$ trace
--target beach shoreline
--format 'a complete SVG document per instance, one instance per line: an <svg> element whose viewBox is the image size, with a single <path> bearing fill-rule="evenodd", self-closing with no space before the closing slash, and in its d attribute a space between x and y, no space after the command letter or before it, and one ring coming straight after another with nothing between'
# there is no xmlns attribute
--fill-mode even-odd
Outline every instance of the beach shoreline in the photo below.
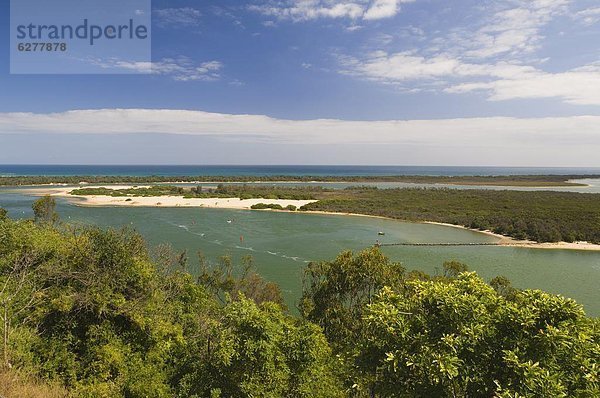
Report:
<svg viewBox="0 0 600 398"><path fill-rule="evenodd" d="M579 250L590 251L600 251L600 244L595 244L587 242L538 242L526 240L519 240L511 237L498 234L488 230L480 230L454 224L430 221L415 221L398 219L389 217L354 213L318 211L306 211L302 213L309 214L334 215L342 216L367 217L409 223L435 225L461 229L494 237L499 239L498 247L515 247L539 249Z"/></svg>
<svg viewBox="0 0 600 398"><path fill-rule="evenodd" d="M317 200L252 199L228 198L185 198L181 196L125 197L118 197L94 195L71 195L71 191L76 188L68 187L47 186L42 189L36 188L24 189L25 192L33 196L47 195L64 198L74 205L85 207L125 207L200 208L250 210L252 206L260 203L280 205L284 208L291 205L299 208L307 204L317 202ZM488 230L479 230L453 224L429 221L417 221L403 220L389 217L354 213L317 211L302 211L301 214L315 214L345 216L366 217L421 224L426 224L457 228L483 234L497 238L499 247L516 247L538 249L552 249L594 251L600 251L600 245L586 242L537 242L526 240L521 240L498 234ZM111 189L128 189L134 186L130 185L112 185ZM148 185L138 185L134 187L140 188L148 187ZM270 209L256 210L257 211L280 211ZM85 188L94 188L101 186L90 186Z"/></svg>
<svg viewBox="0 0 600 398"><path fill-rule="evenodd" d="M65 199L76 206L89 207L141 207L186 208L194 207L201 208L251 210L252 206L260 203L271 204L276 204L283 207L292 206L300 207L317 201L315 200L262 199L262 198L253 199L227 198L185 198L181 196L130 196L116 197L100 195L73 195L70 193L74 188L55 187L42 189L30 189L24 190L29 194L35 196L49 195L55 197L60 197ZM129 189L134 186L120 185L122 186L111 186L112 189ZM149 187L140 185L135 188L144 188ZM96 186L89 186L86 188L96 188Z"/></svg>

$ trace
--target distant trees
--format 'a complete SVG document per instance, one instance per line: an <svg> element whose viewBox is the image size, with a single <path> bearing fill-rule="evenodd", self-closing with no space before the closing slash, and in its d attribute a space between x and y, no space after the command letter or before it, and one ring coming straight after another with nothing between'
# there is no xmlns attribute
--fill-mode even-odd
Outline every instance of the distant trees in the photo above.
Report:
<svg viewBox="0 0 600 398"><path fill-rule="evenodd" d="M282 210L284 209L283 206L282 206L278 204L271 204L259 203L251 206L251 209L256 210L263 210L267 209L278 210Z"/></svg>
<svg viewBox="0 0 600 398"><path fill-rule="evenodd" d="M45 195L37 200L33 203L32 207L34 214L34 218L36 222L44 223L53 224L58 221L58 215L56 212L56 203L54 198L49 195Z"/></svg>
<svg viewBox="0 0 600 398"><path fill-rule="evenodd" d="M600 194L584 194L568 192L467 190L451 189L384 189L378 190L357 188L328 194L316 202L303 206L302 210L312 210L375 215L410 221L430 221L448 223L481 230L486 230L520 239L527 239L538 242L581 241L600 243Z"/></svg>
<svg viewBox="0 0 600 398"><path fill-rule="evenodd" d="M173 181L194 183L198 181L217 183L228 182L279 182L284 181L307 182L350 182L355 183L378 182L392 182L471 185L512 186L531 186L536 187L545 186L549 187L556 186L574 186L583 185L570 182L572 180L591 178L600 178L600 175L591 175L526 175L504 176L408 176L404 175L390 176L322 176L294 175L278 175L258 176L254 175L228 176L127 176L22 176L0 177L0 186L7 185L17 186L22 185L55 184L79 184L83 182L94 184L108 184L125 183L129 184L168 183Z"/></svg>
<svg viewBox="0 0 600 398"><path fill-rule="evenodd" d="M201 186L188 188L166 185L156 185L148 187L138 187L114 189L102 187L73 189L70 194L79 196L92 195L98 195L116 197L140 197L163 196L183 196L186 198L230 198L251 199L255 198L272 199L303 200L314 199L315 194L323 191L322 187L288 187L266 186L234 185L228 185L220 184L214 189L210 188L203 190Z"/></svg>
<svg viewBox="0 0 600 398"><path fill-rule="evenodd" d="M131 196L142 197L165 196L183 196L187 191L182 187L166 185L154 185L149 187L136 187L116 189L103 187L91 188L81 188L71 191L71 195L78 195L82 196L89 195L95 195L117 197L126 197Z"/></svg>

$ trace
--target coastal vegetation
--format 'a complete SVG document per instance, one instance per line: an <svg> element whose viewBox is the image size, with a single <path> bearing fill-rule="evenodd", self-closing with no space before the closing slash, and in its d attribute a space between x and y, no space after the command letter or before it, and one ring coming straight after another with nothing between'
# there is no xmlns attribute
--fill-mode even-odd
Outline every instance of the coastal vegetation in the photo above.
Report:
<svg viewBox="0 0 600 398"><path fill-rule="evenodd" d="M344 252L332 261L310 263L305 270L304 292L295 317L282 304L280 288L257 275L250 257L237 267L228 256L213 264L200 255L197 260L164 246L149 249L141 236L129 229L118 230L71 226L60 222L55 212L52 198L39 199L35 220L15 220L0 216L0 328L3 335L0 370L0 392L8 398L25 396L124 397L457 397L591 397L600 395L600 320L588 317L576 301L537 290L517 290L502 276L487 283L461 263L447 261L440 276L406 271L401 264L389 261L376 247L358 253Z"/></svg>
<svg viewBox="0 0 600 398"><path fill-rule="evenodd" d="M199 186L188 188L165 185L155 185L148 187L137 187L113 189L104 187L94 188L82 188L71 191L71 195L83 196L95 195L117 197L145 197L168 196L181 196L185 198L229 198L252 199L258 198L267 199L304 200L308 200L315 199L315 193L326 191L320 187L296 187L260 186L238 185L228 185L220 184L215 188L205 188Z"/></svg>
<svg viewBox="0 0 600 398"><path fill-rule="evenodd" d="M254 205L253 206L252 204L251 209L256 210L263 210L268 209L277 210L281 210L296 211L297 207L293 205L289 205L285 207L282 206L278 204L271 204L259 203Z"/></svg>
<svg viewBox="0 0 600 398"><path fill-rule="evenodd" d="M585 241L600 244L600 195L563 192L542 192L475 190L435 189L374 189L352 188L318 197L319 201L305 205L300 210L352 213L381 216L410 221L425 221L447 223L480 230L485 230L519 239L526 239L539 242L564 242Z"/></svg>
<svg viewBox="0 0 600 398"><path fill-rule="evenodd" d="M600 178L600 175L522 175L500 176L491 175L487 176L422 176L418 175L408 176L401 175L391 176L304 176L291 175L245 176L0 176L0 186L21 186L59 184L77 185L81 183L98 184L132 184L139 185L151 183L163 183L184 182L188 183L203 182L209 183L232 182L236 183L265 182L347 182L354 183L367 182L371 183L384 182L391 182L425 184L479 185L500 186L547 187L568 186L579 186L583 184L571 182L571 180L594 178Z"/></svg>
<svg viewBox="0 0 600 398"><path fill-rule="evenodd" d="M253 206L252 204L251 209L256 210L263 210L267 209L278 210L283 210L283 208L281 205L277 204L271 204L259 203L254 205Z"/></svg>

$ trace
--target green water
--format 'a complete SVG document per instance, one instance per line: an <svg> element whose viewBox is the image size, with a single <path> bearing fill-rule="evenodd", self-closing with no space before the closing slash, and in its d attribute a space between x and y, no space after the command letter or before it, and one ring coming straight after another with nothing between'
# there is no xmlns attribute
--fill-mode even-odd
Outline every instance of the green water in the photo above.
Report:
<svg viewBox="0 0 600 398"><path fill-rule="evenodd" d="M407 223L381 219L348 216L190 208L91 208L77 207L60 200L58 210L64 220L74 223L95 224L102 226L131 226L144 235L150 244L170 243L177 250L186 250L194 263L196 251L202 251L206 257L213 260L224 254L230 254L236 261L248 253L254 257L258 270L264 277L279 284L290 307L294 306L301 292L302 269L309 261L330 259L345 249L358 250L371 246L378 239L382 242L494 242L496 238L474 232L443 226ZM394 260L402 262L407 269L419 269L432 274L440 271L443 261L456 260L463 262L488 280L497 275L503 275L511 279L514 285L521 288L537 288L576 299L593 316L600 316L600 252L531 249L507 247L477 246L473 247L387 247L382 250ZM0 206L8 209L12 217L28 217L34 198L15 193L0 193ZM378 231L385 231L385 237L378 236Z"/></svg>

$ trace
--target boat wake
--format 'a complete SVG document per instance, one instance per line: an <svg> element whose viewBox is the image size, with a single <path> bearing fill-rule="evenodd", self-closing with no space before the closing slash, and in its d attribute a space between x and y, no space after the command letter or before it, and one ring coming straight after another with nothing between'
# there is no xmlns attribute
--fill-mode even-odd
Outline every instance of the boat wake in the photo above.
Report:
<svg viewBox="0 0 600 398"><path fill-rule="evenodd" d="M263 253L300 263L309 263L310 261L304 259L298 256L289 256L285 254L266 250L264 251L259 251L252 247L248 247L244 246L236 245L229 246L221 240L216 239L214 240L206 240L206 242L229 248L249 251L257 253ZM201 237L205 237L205 233L194 232L188 225L180 224L165 220L166 223L175 227L183 230L193 235Z"/></svg>

